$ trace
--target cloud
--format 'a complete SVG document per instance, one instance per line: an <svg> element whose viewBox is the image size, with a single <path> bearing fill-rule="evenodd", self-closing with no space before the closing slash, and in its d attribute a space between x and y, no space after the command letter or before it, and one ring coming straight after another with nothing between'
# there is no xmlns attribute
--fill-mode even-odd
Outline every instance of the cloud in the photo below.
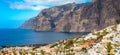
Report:
<svg viewBox="0 0 120 55"><path fill-rule="evenodd" d="M77 3L85 3L87 1L85 0L25 0L21 1L18 1L20 2L16 1L10 3L10 8L14 9L18 9L29 10L41 10L45 8L48 8L54 6L63 5L64 4L76 2Z"/></svg>
<svg viewBox="0 0 120 55"><path fill-rule="evenodd" d="M15 9L16 9L29 10L40 10L45 8L49 8L47 6L37 5L30 4L22 3L13 3L15 4L11 4L10 7L10 8Z"/></svg>
<svg viewBox="0 0 120 55"><path fill-rule="evenodd" d="M33 2L26 2L26 0L23 1L25 2L18 2L10 3L10 8L15 9L30 10L41 10L45 8L48 8L48 6L43 5L36 3L38 2L31 3Z"/></svg>

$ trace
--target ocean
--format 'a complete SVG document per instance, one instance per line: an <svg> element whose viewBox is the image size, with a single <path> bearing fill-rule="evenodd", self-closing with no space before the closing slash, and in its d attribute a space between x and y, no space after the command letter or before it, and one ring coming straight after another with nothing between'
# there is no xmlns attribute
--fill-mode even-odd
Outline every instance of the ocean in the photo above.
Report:
<svg viewBox="0 0 120 55"><path fill-rule="evenodd" d="M74 33L65 33L51 32L36 32L31 30L19 29L0 29L0 46L5 46L14 45L18 45L33 44L47 44L55 42L59 40L67 39L73 37L77 35L83 35L88 34L88 32Z"/></svg>

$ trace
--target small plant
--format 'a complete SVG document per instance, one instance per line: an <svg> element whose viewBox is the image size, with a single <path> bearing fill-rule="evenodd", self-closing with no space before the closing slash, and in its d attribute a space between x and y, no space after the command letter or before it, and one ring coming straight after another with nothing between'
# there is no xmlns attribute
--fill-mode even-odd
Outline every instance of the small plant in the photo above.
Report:
<svg viewBox="0 0 120 55"><path fill-rule="evenodd" d="M73 46L73 41L74 40L71 39L67 40L65 44L65 48L67 48L71 46L72 44Z"/></svg>
<svg viewBox="0 0 120 55"><path fill-rule="evenodd" d="M112 29L115 31L117 31L117 25L116 23Z"/></svg>
<svg viewBox="0 0 120 55"><path fill-rule="evenodd" d="M81 41L81 44L84 44L85 42L85 40L83 38Z"/></svg>
<svg viewBox="0 0 120 55"><path fill-rule="evenodd" d="M98 39L103 37L100 33L99 31L97 34L96 32L96 36L98 37Z"/></svg>
<svg viewBox="0 0 120 55"><path fill-rule="evenodd" d="M31 52L31 55L35 55L35 53Z"/></svg>
<svg viewBox="0 0 120 55"><path fill-rule="evenodd" d="M42 50L40 51L41 55L45 55L45 52Z"/></svg>
<svg viewBox="0 0 120 55"><path fill-rule="evenodd" d="M82 51L86 53L87 51L87 49L86 48L82 48Z"/></svg>
<svg viewBox="0 0 120 55"><path fill-rule="evenodd" d="M102 35L104 36L109 33L105 30L107 29L103 30Z"/></svg>
<svg viewBox="0 0 120 55"><path fill-rule="evenodd" d="M111 55L110 52L112 48L110 41L108 44L107 42L107 46L106 49L108 53L108 55Z"/></svg>
<svg viewBox="0 0 120 55"><path fill-rule="evenodd" d="M111 35L109 39L112 40L113 38Z"/></svg>
<svg viewBox="0 0 120 55"><path fill-rule="evenodd" d="M109 55L115 55L113 54L106 54Z"/></svg>
<svg viewBox="0 0 120 55"><path fill-rule="evenodd" d="M50 53L47 55L52 55Z"/></svg>
<svg viewBox="0 0 120 55"><path fill-rule="evenodd" d="M14 53L12 54L17 55L15 51L12 52Z"/></svg>

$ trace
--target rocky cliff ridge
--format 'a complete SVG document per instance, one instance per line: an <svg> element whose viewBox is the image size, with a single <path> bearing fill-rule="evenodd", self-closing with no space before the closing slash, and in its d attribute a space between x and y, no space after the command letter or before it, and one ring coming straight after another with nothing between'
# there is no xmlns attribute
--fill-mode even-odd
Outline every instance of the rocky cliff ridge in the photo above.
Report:
<svg viewBox="0 0 120 55"><path fill-rule="evenodd" d="M106 27L111 25L120 23L120 0L93 0L93 2L81 4L78 4L72 3L64 5L52 7L52 8L45 9L40 12L37 17L35 17L36 22L33 22L36 24L32 25L26 25L28 24L24 25L23 23L23 27L25 26L32 26L31 30L32 29L33 29L37 31L49 31L64 32L86 32L97 31L102 29ZM26 28L28 27L24 27Z"/></svg>

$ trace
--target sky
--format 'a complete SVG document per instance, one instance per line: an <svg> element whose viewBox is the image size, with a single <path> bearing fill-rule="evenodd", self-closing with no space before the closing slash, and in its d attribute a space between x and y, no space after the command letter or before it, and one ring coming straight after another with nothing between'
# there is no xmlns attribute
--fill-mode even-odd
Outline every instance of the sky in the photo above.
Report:
<svg viewBox="0 0 120 55"><path fill-rule="evenodd" d="M73 3L73 2L77 3L81 3L90 2L90 0L0 0L0 28L17 28L21 25L27 20L38 15L42 9L49 8L55 6L57 6L69 3Z"/></svg>

